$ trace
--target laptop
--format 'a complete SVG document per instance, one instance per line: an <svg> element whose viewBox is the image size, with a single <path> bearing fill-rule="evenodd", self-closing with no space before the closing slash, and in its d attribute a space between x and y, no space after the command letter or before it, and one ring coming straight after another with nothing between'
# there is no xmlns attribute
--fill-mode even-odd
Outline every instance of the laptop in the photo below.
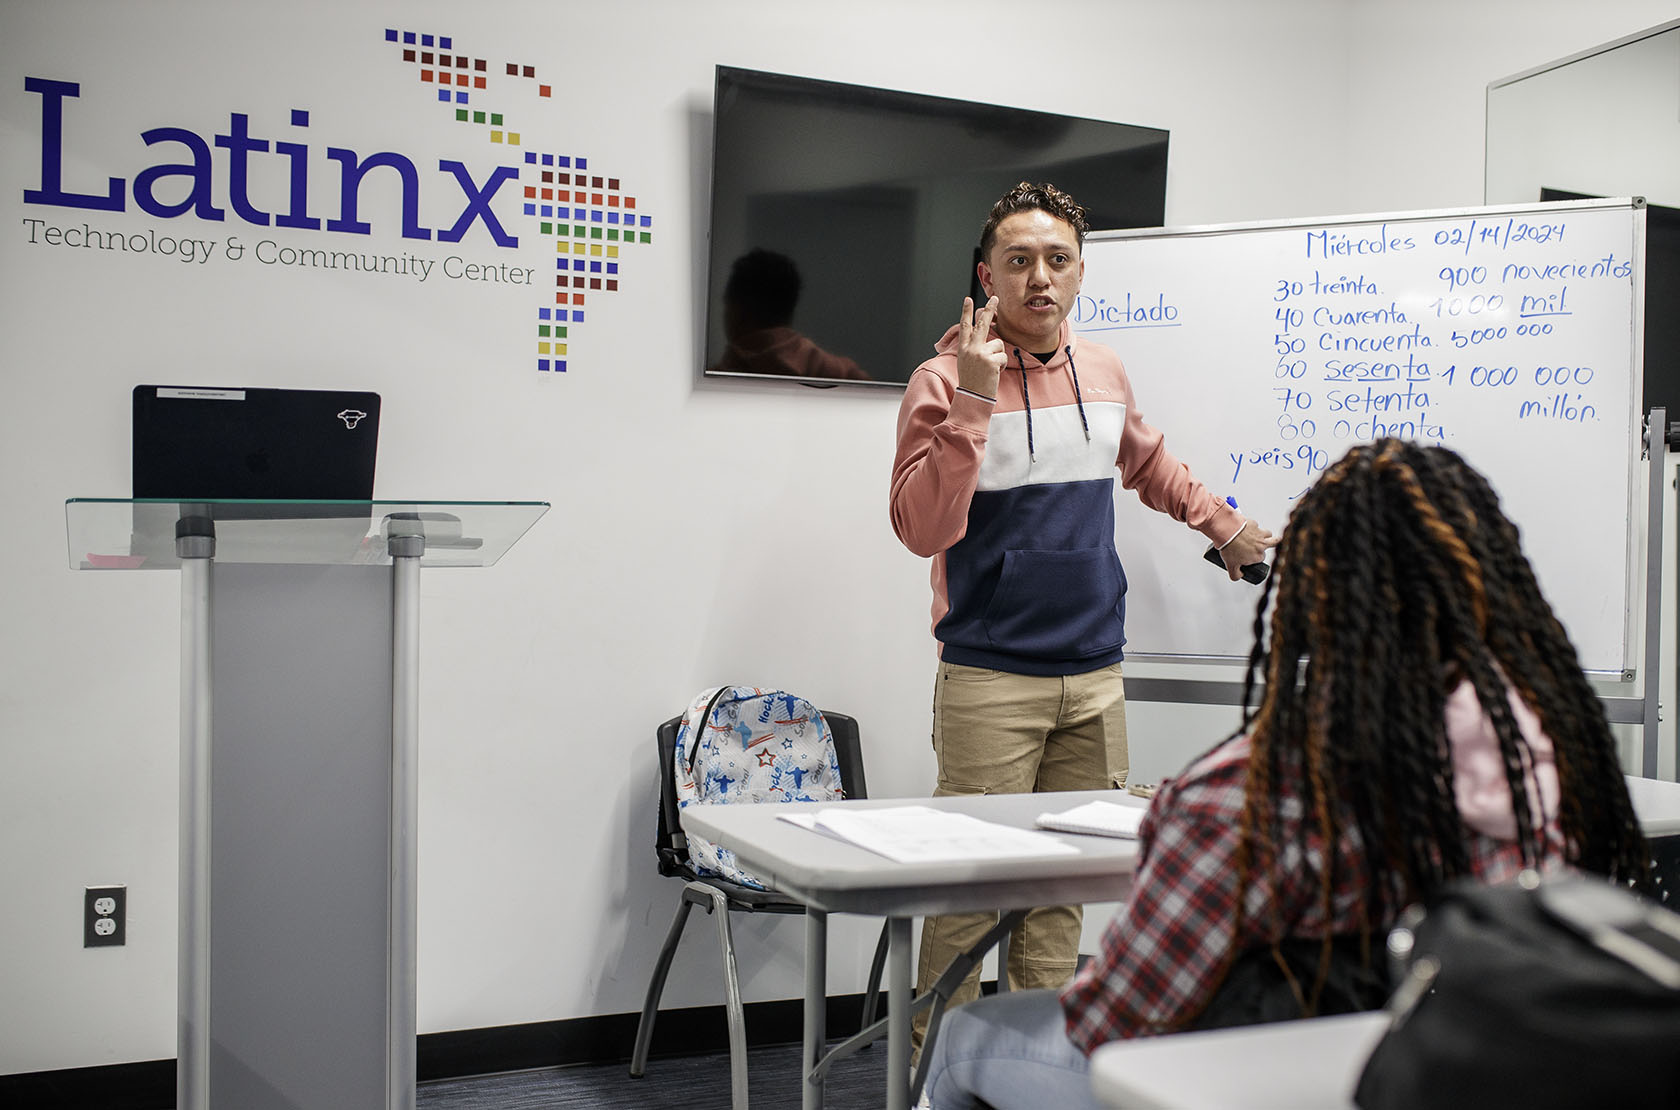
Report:
<svg viewBox="0 0 1680 1110"><path fill-rule="evenodd" d="M318 501L372 500L380 406L377 392L141 385L133 389L133 497L184 500L236 498Z"/></svg>
<svg viewBox="0 0 1680 1110"><path fill-rule="evenodd" d="M229 499L368 502L373 495L380 403L377 392L355 391L143 385L133 388L132 497L183 502ZM330 536L364 535L371 515L368 506L284 506L219 504L211 510L218 521L290 519L334 520ZM136 539L160 525L149 506L136 506ZM173 545L174 506L169 506L169 544Z"/></svg>

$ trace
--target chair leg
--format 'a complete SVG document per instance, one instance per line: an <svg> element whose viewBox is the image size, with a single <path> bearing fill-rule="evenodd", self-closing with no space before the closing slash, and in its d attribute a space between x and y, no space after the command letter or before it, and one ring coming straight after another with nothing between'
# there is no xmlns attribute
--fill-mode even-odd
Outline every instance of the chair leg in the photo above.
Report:
<svg viewBox="0 0 1680 1110"><path fill-rule="evenodd" d="M658 957L648 988L637 1029L629 1072L630 1077L639 1078L644 1074L660 998L689 913L694 905L686 896L680 900L677 912Z"/></svg>
<svg viewBox="0 0 1680 1110"><path fill-rule="evenodd" d="M880 989L889 947L889 926L884 923L873 958L865 992L860 1030L866 1029L875 1022L878 1010Z"/></svg>
<svg viewBox="0 0 1680 1110"><path fill-rule="evenodd" d="M999 939L996 947L997 987L998 993L1005 993L1011 990L1010 979L1008 971L1010 946L1014 935L1010 932L1005 932Z"/></svg>
<svg viewBox="0 0 1680 1110"><path fill-rule="evenodd" d="M726 1004L731 1061L731 1110L748 1110L747 1050L743 1007L739 985L727 899L721 892L711 889L710 894L713 904L712 912L717 919L726 983Z"/></svg>
<svg viewBox="0 0 1680 1110"><path fill-rule="evenodd" d="M951 963L921 998L928 1000L929 1015L920 1055L912 1085L912 1100L919 1095L924 1084L944 1012L954 991L971 970L980 964L986 952L998 945L1025 918L1026 910L1013 910L1000 913L999 920L975 945L955 959ZM1007 980L1007 971L1000 973L1000 979Z"/></svg>

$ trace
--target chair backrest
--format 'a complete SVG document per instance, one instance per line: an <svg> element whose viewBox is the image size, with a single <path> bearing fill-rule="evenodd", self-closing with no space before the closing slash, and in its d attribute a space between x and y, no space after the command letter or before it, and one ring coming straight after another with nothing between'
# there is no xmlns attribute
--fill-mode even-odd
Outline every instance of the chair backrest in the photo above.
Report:
<svg viewBox="0 0 1680 1110"><path fill-rule="evenodd" d="M661 723L655 731L659 760L660 792L656 848L660 875L693 878L694 874L689 858L688 845L682 831L675 778L676 744L683 718L679 715ZM867 791L859 728L855 717L822 709L823 719L828 723L832 736L843 789L847 798L865 798Z"/></svg>
<svg viewBox="0 0 1680 1110"><path fill-rule="evenodd" d="M852 716L823 709L823 716L831 731L843 789L847 798L864 798L868 796L858 723Z"/></svg>

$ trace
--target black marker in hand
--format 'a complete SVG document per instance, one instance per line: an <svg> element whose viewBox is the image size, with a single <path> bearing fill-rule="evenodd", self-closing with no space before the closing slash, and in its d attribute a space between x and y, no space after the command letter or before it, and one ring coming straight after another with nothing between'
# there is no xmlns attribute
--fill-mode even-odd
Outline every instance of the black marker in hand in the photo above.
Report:
<svg viewBox="0 0 1680 1110"><path fill-rule="evenodd" d="M1265 581L1270 569L1269 564L1263 561L1243 565L1240 570L1241 577L1247 582L1257 585ZM1228 572L1225 562L1217 547L1210 545L1204 554L1206 560L1223 572ZM1237 504L1233 497L1228 496L1224 499L1233 509L1237 509Z"/></svg>

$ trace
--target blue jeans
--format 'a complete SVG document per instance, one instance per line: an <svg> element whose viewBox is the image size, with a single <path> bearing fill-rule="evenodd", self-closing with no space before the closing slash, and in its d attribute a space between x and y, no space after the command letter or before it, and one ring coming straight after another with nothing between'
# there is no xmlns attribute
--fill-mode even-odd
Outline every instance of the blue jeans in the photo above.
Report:
<svg viewBox="0 0 1680 1110"><path fill-rule="evenodd" d="M933 1110L973 1110L981 1100L998 1110L1101 1110L1091 1089L1087 1057L1066 1038L1064 1015L1055 990L1042 989L1005 992L954 1009L941 1021L929 1065L927 1089Z"/></svg>

